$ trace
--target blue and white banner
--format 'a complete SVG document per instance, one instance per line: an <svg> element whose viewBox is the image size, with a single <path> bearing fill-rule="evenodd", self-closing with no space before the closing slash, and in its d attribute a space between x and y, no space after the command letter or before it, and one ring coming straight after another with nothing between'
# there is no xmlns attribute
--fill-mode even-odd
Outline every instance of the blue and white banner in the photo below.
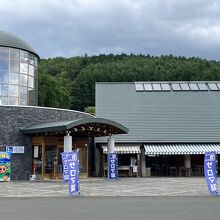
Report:
<svg viewBox="0 0 220 220"><path fill-rule="evenodd" d="M68 173L68 168L67 163L68 159L70 159L72 155L73 154L69 154L73 152L64 152L62 153L61 153L63 168L63 181L66 182L67 182L69 178Z"/></svg>
<svg viewBox="0 0 220 220"><path fill-rule="evenodd" d="M79 194L79 168L78 151L74 151L72 152L71 153L71 159L68 155L67 165L68 169L68 174L69 178L68 183L69 181L69 195L74 195Z"/></svg>
<svg viewBox="0 0 220 220"><path fill-rule="evenodd" d="M208 188L209 191L211 195L218 195L217 177L216 174L216 152L212 151L214 152L207 152L205 153L204 166L204 171L207 184Z"/></svg>
<svg viewBox="0 0 220 220"><path fill-rule="evenodd" d="M118 161L117 154L115 153L109 153L108 156L108 179L113 180L114 180L118 179Z"/></svg>

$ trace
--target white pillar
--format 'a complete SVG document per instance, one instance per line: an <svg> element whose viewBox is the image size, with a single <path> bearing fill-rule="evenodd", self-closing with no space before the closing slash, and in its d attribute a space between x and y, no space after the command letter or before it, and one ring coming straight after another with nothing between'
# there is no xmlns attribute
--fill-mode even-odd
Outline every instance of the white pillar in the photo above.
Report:
<svg viewBox="0 0 220 220"><path fill-rule="evenodd" d="M115 153L115 141L113 137L111 136L110 136L107 141L107 150L108 154L111 153Z"/></svg>
<svg viewBox="0 0 220 220"><path fill-rule="evenodd" d="M65 136L64 137L64 152L72 152L72 137L73 136L69 135L69 133Z"/></svg>

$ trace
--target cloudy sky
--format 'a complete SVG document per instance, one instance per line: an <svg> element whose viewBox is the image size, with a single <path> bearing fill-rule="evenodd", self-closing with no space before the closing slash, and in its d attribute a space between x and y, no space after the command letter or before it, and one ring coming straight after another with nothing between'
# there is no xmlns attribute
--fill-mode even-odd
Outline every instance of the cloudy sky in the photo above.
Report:
<svg viewBox="0 0 220 220"><path fill-rule="evenodd" d="M43 58L62 56L66 57L87 55L97 55L103 53L107 54L112 53L116 54L121 53L126 53L158 55L165 55L170 54L190 57L194 56L209 59L220 60L220 0L49 0L0 0L0 30L8 31L27 41L39 54Z"/></svg>

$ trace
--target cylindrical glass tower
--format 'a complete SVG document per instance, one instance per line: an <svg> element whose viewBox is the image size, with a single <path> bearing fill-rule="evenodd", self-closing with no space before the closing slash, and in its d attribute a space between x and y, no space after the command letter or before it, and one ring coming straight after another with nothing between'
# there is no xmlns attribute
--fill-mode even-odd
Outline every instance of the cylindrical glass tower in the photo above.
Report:
<svg viewBox="0 0 220 220"><path fill-rule="evenodd" d="M26 42L13 35L9 33L0 31L0 105L26 105L35 106L37 105L38 89L38 75L37 68L39 56Z"/></svg>

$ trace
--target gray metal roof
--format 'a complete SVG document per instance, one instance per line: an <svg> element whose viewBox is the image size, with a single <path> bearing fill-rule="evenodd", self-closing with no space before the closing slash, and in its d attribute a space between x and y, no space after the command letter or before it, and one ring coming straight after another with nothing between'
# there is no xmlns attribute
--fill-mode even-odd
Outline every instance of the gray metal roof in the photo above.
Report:
<svg viewBox="0 0 220 220"><path fill-rule="evenodd" d="M128 133L128 129L122 125L114 121L102 118L84 118L82 119L73 120L65 121L59 121L42 123L28 126L29 127L21 128L22 133L25 134L48 133L46 134L65 134L67 130L68 131L69 131L73 134L78 135L82 135L87 136L88 134L92 134L95 136L108 136L111 134L121 134Z"/></svg>
<svg viewBox="0 0 220 220"><path fill-rule="evenodd" d="M181 90L179 91L171 89L170 91L145 91L141 92L136 90L136 83L96 83L96 117L102 117L117 121L125 126L129 129L129 134L115 136L116 141L120 143L216 143L220 142L220 90L213 90L209 89L205 90L186 90L188 91ZM214 84L218 85L220 82L202 82L207 85ZM95 140L100 143L107 141L103 138ZM174 82L168 82L171 87ZM154 83L152 82L141 82L144 83ZM177 82L180 83L190 83L188 82Z"/></svg>
<svg viewBox="0 0 220 220"><path fill-rule="evenodd" d="M28 43L16 36L10 33L2 31L0 31L0 46L9 47L25 50L33 53L39 57L39 56L36 52Z"/></svg>

